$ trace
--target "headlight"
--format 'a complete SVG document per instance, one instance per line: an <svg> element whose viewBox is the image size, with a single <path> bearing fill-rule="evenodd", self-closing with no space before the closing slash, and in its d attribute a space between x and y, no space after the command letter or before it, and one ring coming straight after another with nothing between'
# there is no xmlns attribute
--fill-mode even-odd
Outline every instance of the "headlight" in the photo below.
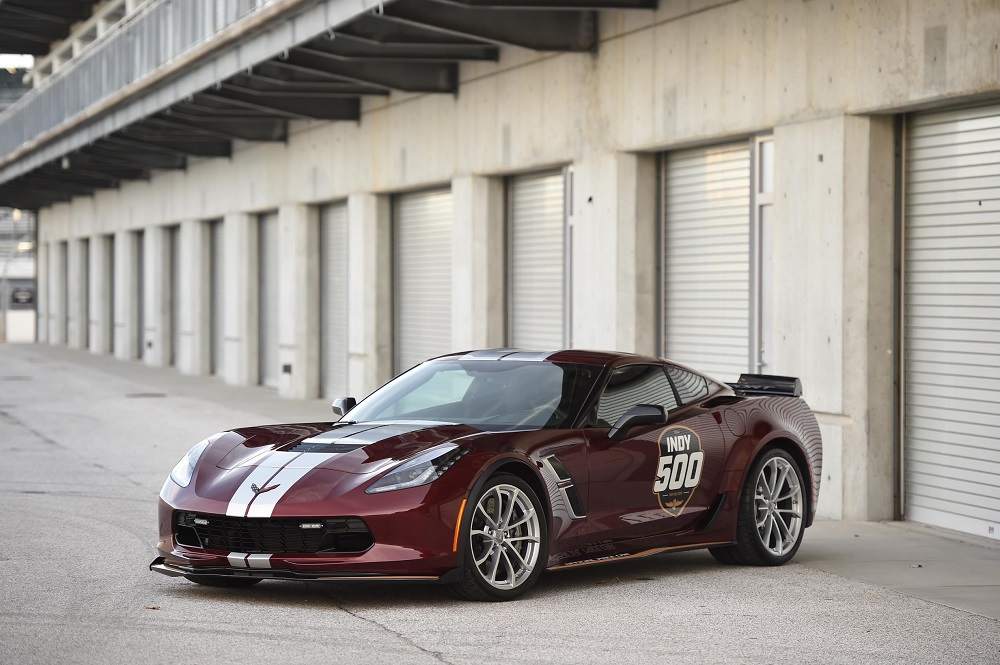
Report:
<svg viewBox="0 0 1000 665"><path fill-rule="evenodd" d="M469 452L469 449L453 444L442 444L404 463L392 472L387 474L366 489L366 493L378 493L395 490L416 487L430 483L440 477L462 457Z"/></svg>
<svg viewBox="0 0 1000 665"><path fill-rule="evenodd" d="M195 467L198 461L210 443L210 439L206 439L196 445L179 461L170 474L170 479L181 487L187 487L192 478Z"/></svg>

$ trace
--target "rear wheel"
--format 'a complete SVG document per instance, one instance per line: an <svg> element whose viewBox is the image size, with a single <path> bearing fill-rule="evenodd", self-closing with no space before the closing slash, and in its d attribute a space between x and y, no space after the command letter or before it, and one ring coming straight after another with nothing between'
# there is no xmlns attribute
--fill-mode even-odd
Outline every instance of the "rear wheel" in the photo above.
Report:
<svg viewBox="0 0 1000 665"><path fill-rule="evenodd" d="M252 586L262 581L260 578L221 576L193 575L185 575L185 578L195 583L207 586L225 588L243 588Z"/></svg>
<svg viewBox="0 0 1000 665"><path fill-rule="evenodd" d="M463 531L461 580L448 586L456 596L469 600L496 601L512 600L527 592L535 583L543 568L547 542L547 527L541 503L530 486L518 477L508 474L500 474L488 480L476 497L469 501Z"/></svg>
<svg viewBox="0 0 1000 665"><path fill-rule="evenodd" d="M751 469L741 495L737 526L737 544L709 549L711 553L721 563L764 566L782 565L792 558L800 546L804 530L805 501L802 476L797 464L787 452L779 449L769 449L760 456Z"/></svg>

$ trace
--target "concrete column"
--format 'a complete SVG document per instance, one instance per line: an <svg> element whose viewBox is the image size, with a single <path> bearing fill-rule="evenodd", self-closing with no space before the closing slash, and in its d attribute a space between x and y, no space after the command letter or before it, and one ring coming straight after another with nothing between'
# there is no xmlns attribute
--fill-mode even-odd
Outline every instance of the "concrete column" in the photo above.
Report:
<svg viewBox="0 0 1000 665"><path fill-rule="evenodd" d="M392 356L391 203L389 197L366 193L356 193L348 198L349 276L348 307L349 315L348 346L348 391L359 399L392 377Z"/></svg>
<svg viewBox="0 0 1000 665"><path fill-rule="evenodd" d="M67 305L68 247L65 241L50 243L48 274L48 343L53 344L67 344Z"/></svg>
<svg viewBox="0 0 1000 665"><path fill-rule="evenodd" d="M895 378L895 305L894 214L894 160L895 138L893 118L889 116L848 116L845 121L844 236L844 357L843 396L844 412L851 417L843 432L843 517L855 520L892 520L896 515L898 481L896 465L897 453L894 422L897 393Z"/></svg>
<svg viewBox="0 0 1000 665"><path fill-rule="evenodd" d="M88 300L88 323L89 327L88 342L90 351L99 354L111 353L113 328L112 313L112 288L111 278L113 271L109 236L92 236L88 244L89 251L88 264L88 285L89 289Z"/></svg>
<svg viewBox="0 0 1000 665"><path fill-rule="evenodd" d="M573 163L571 197L568 206L569 232L567 246L570 261L571 307L570 345L579 348L599 348L655 353L657 349L656 336L657 293L656 274L656 174L654 157L617 153L584 156Z"/></svg>
<svg viewBox="0 0 1000 665"><path fill-rule="evenodd" d="M505 256L504 183L502 179L461 174L452 181L454 216L452 251L452 346L455 350L502 346L505 342Z"/></svg>
<svg viewBox="0 0 1000 665"><path fill-rule="evenodd" d="M895 471L895 443L893 435L894 363L892 356L894 333L894 140L892 118L840 116L775 128L775 191L772 251L772 359L770 373L800 376L806 398L819 420L824 442L823 476L818 509L821 516L837 519L864 520L892 519L894 511Z"/></svg>
<svg viewBox="0 0 1000 665"><path fill-rule="evenodd" d="M86 349L88 345L89 320L88 309L88 270L89 252L87 239L76 238L68 241L68 275L67 284L68 346L79 349Z"/></svg>
<svg viewBox="0 0 1000 665"><path fill-rule="evenodd" d="M659 306L658 262L657 175L656 156L648 154L617 154L615 179L616 189L617 265L616 296L617 342L614 348L618 350L657 355L661 345L657 339Z"/></svg>
<svg viewBox="0 0 1000 665"><path fill-rule="evenodd" d="M279 248L282 258L279 275L280 316L279 329L279 356L282 370L279 380L279 394L284 397L299 399L316 398L320 391L320 310L319 279L320 239L318 209L312 205L286 204L279 208Z"/></svg>
<svg viewBox="0 0 1000 665"><path fill-rule="evenodd" d="M170 282L169 227L156 226L145 229L143 251L144 276L142 304L144 308L142 337L144 348L143 359L146 364L153 366L165 366L169 364L171 339Z"/></svg>
<svg viewBox="0 0 1000 665"><path fill-rule="evenodd" d="M127 360L139 358L139 333L138 329L139 315L139 290L138 277L139 263L137 233L130 231L119 231L115 233L114 278L114 354L117 358Z"/></svg>
<svg viewBox="0 0 1000 665"><path fill-rule="evenodd" d="M52 242L40 242L37 253L36 264L36 338L38 343L47 343L49 330L48 319L50 300L48 295L49 283L49 256L52 251Z"/></svg>
<svg viewBox="0 0 1000 665"><path fill-rule="evenodd" d="M224 376L227 383L234 385L254 385L258 383L259 369L258 286L258 236L256 219L251 215L243 213L229 213L224 218L224 259L226 268L225 291L225 327Z"/></svg>
<svg viewBox="0 0 1000 665"><path fill-rule="evenodd" d="M209 256L210 228L207 223L197 220L185 220L180 227L181 272L179 278L180 293L173 295L179 299L178 313L180 320L174 323L180 327L179 342L180 348L175 350L177 365L183 374L205 375L211 371L210 345L211 313L210 273Z"/></svg>

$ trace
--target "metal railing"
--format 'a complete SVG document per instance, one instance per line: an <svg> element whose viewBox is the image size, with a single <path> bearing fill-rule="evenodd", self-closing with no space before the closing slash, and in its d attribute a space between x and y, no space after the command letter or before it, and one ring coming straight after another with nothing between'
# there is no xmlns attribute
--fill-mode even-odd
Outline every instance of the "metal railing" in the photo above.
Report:
<svg viewBox="0 0 1000 665"><path fill-rule="evenodd" d="M44 85L27 93L0 115L0 158L13 152L25 144L105 99L124 87L141 79L196 46L212 39L215 34L264 8L275 0L153 0L94 41L82 53L44 81Z"/></svg>

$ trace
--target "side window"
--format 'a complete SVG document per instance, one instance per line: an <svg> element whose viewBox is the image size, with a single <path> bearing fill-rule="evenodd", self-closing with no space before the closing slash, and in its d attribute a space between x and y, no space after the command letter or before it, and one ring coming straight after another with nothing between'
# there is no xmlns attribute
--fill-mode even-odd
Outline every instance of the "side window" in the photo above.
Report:
<svg viewBox="0 0 1000 665"><path fill-rule="evenodd" d="M653 365L631 365L614 370L600 398L597 409L597 427L610 427L631 407L640 404L661 405L667 410L678 407L674 392L661 366Z"/></svg>
<svg viewBox="0 0 1000 665"><path fill-rule="evenodd" d="M668 366L667 371L676 388L682 404L687 404L707 396L709 392L708 386L706 380L702 377L673 366Z"/></svg>

